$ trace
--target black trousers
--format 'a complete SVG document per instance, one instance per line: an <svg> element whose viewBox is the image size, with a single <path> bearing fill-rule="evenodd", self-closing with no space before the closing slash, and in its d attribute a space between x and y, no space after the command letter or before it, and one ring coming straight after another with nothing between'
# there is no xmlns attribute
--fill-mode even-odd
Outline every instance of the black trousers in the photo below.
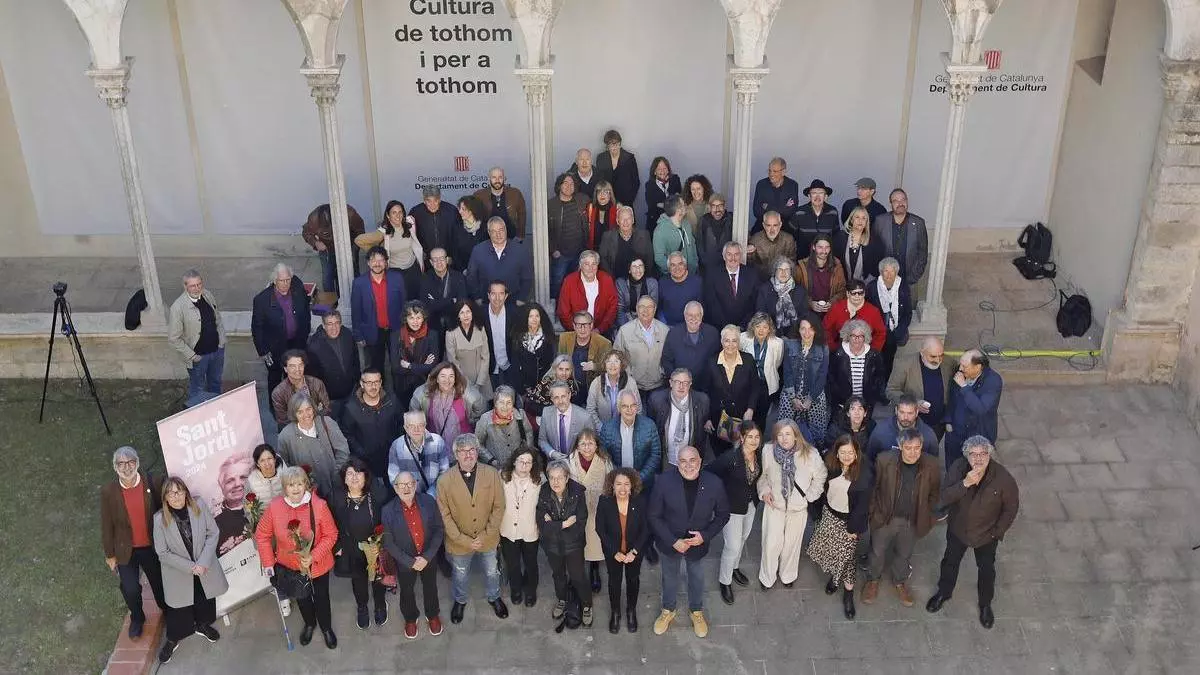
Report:
<svg viewBox="0 0 1200 675"><path fill-rule="evenodd" d="M556 599L563 601L569 600L570 590L574 589L581 602L581 606L589 608L592 604L592 594L590 582L585 571L584 553L582 549L561 555L547 551L547 556L552 572L555 587Z"/></svg>
<svg viewBox="0 0 1200 675"><path fill-rule="evenodd" d="M168 640L177 642L193 634L197 627L208 626L216 621L216 607L215 598L207 598L200 581L199 577L193 577L193 604L187 607L177 608L167 607L164 612L166 627L166 635Z"/></svg>
<svg viewBox="0 0 1200 675"><path fill-rule="evenodd" d="M978 602L980 607L989 606L993 600L995 583L995 559L999 541L997 540L973 549L978 571ZM938 593L946 598L951 597L957 582L961 561L969 547L947 530L947 546L941 562L941 567L938 585Z"/></svg>
<svg viewBox="0 0 1200 675"><path fill-rule="evenodd" d="M361 607L367 605L368 585L370 587L375 609L378 610L386 606L385 594L386 590L382 583L377 580L368 583L367 577L365 556L360 554L356 558L351 558L351 585L356 604Z"/></svg>
<svg viewBox="0 0 1200 675"><path fill-rule="evenodd" d="M131 616L131 623L140 624L145 622L146 617L142 604L142 592L140 580L140 574L144 572L151 587L153 595L159 607L165 611L167 607L164 597L159 559L152 546L133 548L129 561L125 564L118 564L116 570L119 580L120 589Z"/></svg>
<svg viewBox="0 0 1200 675"><path fill-rule="evenodd" d="M640 571L644 555L639 551L633 563L619 563L610 556L605 559L608 577L608 592L611 605L614 611L620 606L621 586L623 577L626 584L626 604L629 609L636 606L640 590Z"/></svg>
<svg viewBox="0 0 1200 675"><path fill-rule="evenodd" d="M331 630L331 611L329 589L330 572L312 579L313 595L297 599L298 607L306 626L319 625L322 631Z"/></svg>
<svg viewBox="0 0 1200 675"><path fill-rule="evenodd" d="M382 373L388 372L385 369L385 363L390 334L390 329L378 329L378 334L376 344L367 344L365 348L368 359L369 367L377 369Z"/></svg>
<svg viewBox="0 0 1200 675"><path fill-rule="evenodd" d="M501 552L510 587L510 592L514 593L520 591L527 595L536 594L539 581L538 558L538 542L518 541L512 541L502 537L500 541Z"/></svg>
<svg viewBox="0 0 1200 675"><path fill-rule="evenodd" d="M419 577L422 586L423 600L426 619L440 616L440 609L437 585L438 567L431 559L424 569L419 572L409 568L399 567L397 574L399 601L400 611L406 622L416 622L420 615L416 602L415 593L415 585Z"/></svg>

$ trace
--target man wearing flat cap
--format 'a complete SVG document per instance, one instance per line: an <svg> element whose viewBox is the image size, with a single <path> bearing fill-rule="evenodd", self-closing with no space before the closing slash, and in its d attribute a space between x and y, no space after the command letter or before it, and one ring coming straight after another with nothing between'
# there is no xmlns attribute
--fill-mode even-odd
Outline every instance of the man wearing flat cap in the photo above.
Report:
<svg viewBox="0 0 1200 675"><path fill-rule="evenodd" d="M867 210L869 218L868 223L873 222L878 217L887 213L887 209L875 199L877 185L874 179L866 176L855 181L857 196L846 200L841 207L841 222L846 224L853 209L861 206Z"/></svg>

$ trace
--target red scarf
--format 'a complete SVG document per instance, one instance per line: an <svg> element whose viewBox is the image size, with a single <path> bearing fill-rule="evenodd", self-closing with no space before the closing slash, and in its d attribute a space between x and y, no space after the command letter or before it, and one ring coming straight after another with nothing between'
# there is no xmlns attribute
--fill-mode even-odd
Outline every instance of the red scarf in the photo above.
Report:
<svg viewBox="0 0 1200 675"><path fill-rule="evenodd" d="M426 338L428 331L428 324L424 323L420 329L414 332L409 327L406 320L402 325L400 332L400 338L402 347L410 353L413 347L417 341Z"/></svg>
<svg viewBox="0 0 1200 675"><path fill-rule="evenodd" d="M502 426L512 422L515 416L515 407L514 411L506 417L501 415L499 412L493 409L492 419L494 424L500 425Z"/></svg>

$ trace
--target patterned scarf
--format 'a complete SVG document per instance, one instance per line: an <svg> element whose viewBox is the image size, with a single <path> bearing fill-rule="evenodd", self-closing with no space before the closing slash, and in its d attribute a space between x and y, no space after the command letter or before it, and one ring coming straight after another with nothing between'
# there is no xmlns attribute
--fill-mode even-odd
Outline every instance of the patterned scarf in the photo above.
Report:
<svg viewBox="0 0 1200 675"><path fill-rule="evenodd" d="M780 466L783 474L782 493L785 501L788 499L794 482L795 470L795 449L789 450L783 448L777 443L773 445L773 454L776 461Z"/></svg>
<svg viewBox="0 0 1200 675"><path fill-rule="evenodd" d="M798 320L798 314L790 295L795 286L794 278L790 274L786 282L780 282L776 276L772 276L771 283L778 296L775 311L776 324L782 329L794 325Z"/></svg>

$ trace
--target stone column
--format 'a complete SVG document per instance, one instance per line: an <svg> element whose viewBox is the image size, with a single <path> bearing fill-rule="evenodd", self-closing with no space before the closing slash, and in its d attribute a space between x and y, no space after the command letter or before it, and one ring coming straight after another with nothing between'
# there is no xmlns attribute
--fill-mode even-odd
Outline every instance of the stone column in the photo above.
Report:
<svg viewBox="0 0 1200 675"><path fill-rule="evenodd" d="M345 323L350 324L348 299L353 279L353 251L349 230L345 182L341 158L336 106L336 100L340 89L339 80L345 56L339 54L334 64L328 67L318 68L311 67L311 63L307 58L299 71L306 77L319 112L334 240L334 250L340 294L338 305Z"/></svg>
<svg viewBox="0 0 1200 675"><path fill-rule="evenodd" d="M919 322L912 327L912 334L944 336L947 330L947 313L943 299L944 280L946 269L953 215L961 143L967 102L987 69L981 65L966 65L950 63L947 56L948 89L950 104L950 115L947 130L933 239L930 244L926 296L919 304L920 316Z"/></svg>
<svg viewBox="0 0 1200 675"><path fill-rule="evenodd" d="M126 99L128 92L127 86L133 61L131 56L118 66L88 69L87 74L93 81L101 100L107 104L110 110L127 202L141 274L142 285L148 305L147 316L165 323L164 306L150 236L150 229L135 151Z"/></svg>
<svg viewBox="0 0 1200 675"><path fill-rule="evenodd" d="M548 183L549 179L546 152L545 102L549 91L553 70L549 68L518 68L514 72L520 79L527 99L528 111L529 153L531 165L530 217L529 226L533 238L534 296L537 302L546 308L550 306L550 290L549 267L550 254L547 227Z"/></svg>
<svg viewBox="0 0 1200 675"><path fill-rule="evenodd" d="M752 198L751 169L754 107L762 79L770 72L766 66L755 68L738 68L731 57L729 70L736 96L737 111L734 122L735 149L732 204L733 214L733 238L744 244L748 241L749 217L749 208Z"/></svg>
<svg viewBox="0 0 1200 675"><path fill-rule="evenodd" d="M1122 307L1109 313L1103 343L1110 378L1123 381L1170 382L1175 376L1184 326L1188 319L1200 256L1200 146L1200 61L1184 61L1162 58L1162 70L1165 101L1144 199ZM1190 362L1197 361L1194 337L1189 339L1188 352L1182 356Z"/></svg>

